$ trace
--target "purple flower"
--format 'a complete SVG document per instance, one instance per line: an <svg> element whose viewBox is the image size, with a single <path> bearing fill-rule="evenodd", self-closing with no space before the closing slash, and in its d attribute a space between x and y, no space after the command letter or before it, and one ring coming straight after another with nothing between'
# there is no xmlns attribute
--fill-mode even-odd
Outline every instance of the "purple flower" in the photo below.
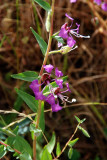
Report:
<svg viewBox="0 0 107 160"><path fill-rule="evenodd" d="M74 3L78 0L70 0L70 3Z"/></svg>
<svg viewBox="0 0 107 160"><path fill-rule="evenodd" d="M34 80L30 85L30 87L33 91L35 96L35 99L37 100L41 99L39 100L45 100L45 96L43 95L43 91L39 91L40 83L39 85L38 80Z"/></svg>
<svg viewBox="0 0 107 160"><path fill-rule="evenodd" d="M102 4L101 3L101 0L94 0L94 2L98 5Z"/></svg>
<svg viewBox="0 0 107 160"><path fill-rule="evenodd" d="M105 11L107 11L107 3L105 1L103 4L102 2L101 8Z"/></svg>
<svg viewBox="0 0 107 160"><path fill-rule="evenodd" d="M46 72L47 70L48 74L49 72L50 74L53 69L54 68L53 65L49 64L50 65L45 65L43 66Z"/></svg>
<svg viewBox="0 0 107 160"><path fill-rule="evenodd" d="M58 103L56 104L55 104L51 106L52 108L52 112L57 112L63 108L59 105L59 103Z"/></svg>
<svg viewBox="0 0 107 160"><path fill-rule="evenodd" d="M55 70L55 74L58 78L59 77L63 76L63 74L60 70L59 71L57 67Z"/></svg>
<svg viewBox="0 0 107 160"><path fill-rule="evenodd" d="M45 70L49 73L44 73L41 77L41 81L44 83L40 84L39 84L38 80L34 80L30 85L30 87L34 93L36 101L37 100L41 100L45 101L51 105L52 111L52 112L56 112L62 109L62 108L59 104L59 100L60 98L63 103L67 102L71 102L70 103L72 102L68 101L68 97L67 96L63 96L63 93L68 92L68 91L71 92L69 86L69 85L67 82L66 85L67 89L66 90L61 92L60 89L64 88L63 87L63 79L58 79L60 78L59 77L63 76L63 73L62 72L58 70L58 68L55 69L55 74L58 78L53 79L52 81L50 77L52 75L50 74L53 68L53 66L51 65L45 65ZM53 88L51 84L51 82L54 80L59 87ZM44 91L47 86L48 86L49 90L48 92L44 94ZM40 86L42 89L40 92ZM43 85L44 85L46 86L41 86Z"/></svg>
<svg viewBox="0 0 107 160"><path fill-rule="evenodd" d="M75 19L72 18L67 14L64 15L71 20L71 26L69 27L68 27L66 22L64 25L63 24L59 33L59 36L66 40L67 41L67 45L70 47L73 47L74 46L76 42L73 38L72 35L73 35L79 38L90 38L90 36L84 36L79 34L79 29L80 25L76 23L77 27L76 29L71 29L73 21ZM63 46L60 44L60 45L58 44L59 46Z"/></svg>
<svg viewBox="0 0 107 160"><path fill-rule="evenodd" d="M107 11L107 0L104 0L104 2L101 0L94 0L94 2L98 5L99 5L101 4L101 8L105 11Z"/></svg>
<svg viewBox="0 0 107 160"><path fill-rule="evenodd" d="M32 92L39 92L40 83L39 85L38 80L36 80L32 81L32 83L30 84L30 88L34 91Z"/></svg>

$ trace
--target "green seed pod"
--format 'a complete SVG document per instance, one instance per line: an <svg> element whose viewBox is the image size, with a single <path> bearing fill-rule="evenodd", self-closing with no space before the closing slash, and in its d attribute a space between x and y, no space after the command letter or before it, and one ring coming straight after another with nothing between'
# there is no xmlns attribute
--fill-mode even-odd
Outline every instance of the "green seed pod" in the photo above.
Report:
<svg viewBox="0 0 107 160"><path fill-rule="evenodd" d="M73 47L69 47L68 45L64 46L60 49L60 51L62 54L66 54L71 51L77 48L78 46Z"/></svg>

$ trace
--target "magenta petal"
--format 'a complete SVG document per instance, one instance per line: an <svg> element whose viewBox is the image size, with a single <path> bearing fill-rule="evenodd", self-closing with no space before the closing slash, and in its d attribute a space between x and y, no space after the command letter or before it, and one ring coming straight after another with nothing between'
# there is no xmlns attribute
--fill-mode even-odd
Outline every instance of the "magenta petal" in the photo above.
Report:
<svg viewBox="0 0 107 160"><path fill-rule="evenodd" d="M60 42L58 42L58 48L63 46L64 45Z"/></svg>
<svg viewBox="0 0 107 160"><path fill-rule="evenodd" d="M46 103L47 101L50 105L54 105L55 103L55 96L54 98L53 94L49 94L46 99Z"/></svg>
<svg viewBox="0 0 107 160"><path fill-rule="evenodd" d="M37 100L45 100L46 98L43 94L42 90L41 92L34 92L35 98Z"/></svg>
<svg viewBox="0 0 107 160"><path fill-rule="evenodd" d="M32 92L39 92L39 88L40 84L39 85L38 80L34 80L34 82L33 80L29 87L34 91Z"/></svg>
<svg viewBox="0 0 107 160"><path fill-rule="evenodd" d="M55 70L55 74L58 78L59 77L63 76L63 74L60 70L59 71L57 67Z"/></svg>
<svg viewBox="0 0 107 160"><path fill-rule="evenodd" d="M59 31L59 36L65 39L67 39L69 37L68 34L68 30L66 30L67 23L65 23L61 28L60 33Z"/></svg>
<svg viewBox="0 0 107 160"><path fill-rule="evenodd" d="M70 3L74 3L78 0L70 0Z"/></svg>
<svg viewBox="0 0 107 160"><path fill-rule="evenodd" d="M75 45L76 41L71 37L70 36L67 40L67 44L69 47L73 47Z"/></svg>
<svg viewBox="0 0 107 160"><path fill-rule="evenodd" d="M57 85L62 89L63 87L62 82L63 84L63 80L61 79L55 79Z"/></svg>
<svg viewBox="0 0 107 160"><path fill-rule="evenodd" d="M49 73L51 73L52 69L54 68L53 65L49 64L50 65L45 65L43 66L46 72L47 71Z"/></svg>
<svg viewBox="0 0 107 160"><path fill-rule="evenodd" d="M67 13L64 15L72 21L75 19L71 18ZM73 3L73 2L72 1L72 3Z"/></svg>
<svg viewBox="0 0 107 160"><path fill-rule="evenodd" d="M71 91L69 87L69 83L66 83L67 89L70 93Z"/></svg>
<svg viewBox="0 0 107 160"><path fill-rule="evenodd" d="M57 112L62 109L61 105L60 107L59 104L55 104L50 106L52 107L52 112Z"/></svg>
<svg viewBox="0 0 107 160"><path fill-rule="evenodd" d="M102 3L101 8L105 11L107 11L107 3Z"/></svg>
<svg viewBox="0 0 107 160"><path fill-rule="evenodd" d="M94 2L98 5L102 4L101 3L101 0L94 0Z"/></svg>

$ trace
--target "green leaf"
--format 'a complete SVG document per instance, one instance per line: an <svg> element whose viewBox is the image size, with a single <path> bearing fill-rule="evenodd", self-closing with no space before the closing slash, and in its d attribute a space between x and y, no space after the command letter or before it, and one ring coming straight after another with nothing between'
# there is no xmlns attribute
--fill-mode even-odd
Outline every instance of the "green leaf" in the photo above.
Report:
<svg viewBox="0 0 107 160"><path fill-rule="evenodd" d="M32 149L28 142L23 138L22 137L17 135L16 137L8 137L6 141L7 144L11 147L15 149L16 149L21 152L21 153L26 152L32 156Z"/></svg>
<svg viewBox="0 0 107 160"><path fill-rule="evenodd" d="M20 154L19 158L21 159L19 160L32 160L31 156L26 152L25 152L21 154Z"/></svg>
<svg viewBox="0 0 107 160"><path fill-rule="evenodd" d="M11 75L12 78L18 79L31 82L36 79L38 79L38 73L37 73L33 71L27 71L20 73Z"/></svg>
<svg viewBox="0 0 107 160"><path fill-rule="evenodd" d="M70 160L73 154L73 150L72 147L71 147L68 152L68 156Z"/></svg>
<svg viewBox="0 0 107 160"><path fill-rule="evenodd" d="M39 0L33 0L41 6L41 7L47 11L49 11L51 8L49 4L50 3L45 2L47 1Z"/></svg>
<svg viewBox="0 0 107 160"><path fill-rule="evenodd" d="M6 147L8 151L12 152L16 152L9 146Z"/></svg>
<svg viewBox="0 0 107 160"><path fill-rule="evenodd" d="M0 128L0 132L1 131L6 134L6 135L15 137L15 134L12 132L6 129Z"/></svg>
<svg viewBox="0 0 107 160"><path fill-rule="evenodd" d="M13 144L14 148L21 152L22 154L22 152L26 152L32 156L32 149L28 142L23 138L21 136L17 136L16 135L15 140Z"/></svg>
<svg viewBox="0 0 107 160"><path fill-rule="evenodd" d="M90 136L88 132L83 128L79 126L78 127L86 137L90 138Z"/></svg>
<svg viewBox="0 0 107 160"><path fill-rule="evenodd" d="M57 142L56 153L57 156L59 156L61 152L60 144L61 143Z"/></svg>
<svg viewBox="0 0 107 160"><path fill-rule="evenodd" d="M73 154L70 160L80 160L81 158L81 154L75 149L73 149Z"/></svg>
<svg viewBox="0 0 107 160"><path fill-rule="evenodd" d="M53 150L55 145L56 139L55 133L54 132L50 141L46 146L47 149L50 154Z"/></svg>
<svg viewBox="0 0 107 160"><path fill-rule="evenodd" d="M45 147L42 154L41 160L52 160L52 156L51 155Z"/></svg>
<svg viewBox="0 0 107 160"><path fill-rule="evenodd" d="M5 157L6 152L7 154L6 148L6 146L5 148L2 144L0 147L0 160L4 155Z"/></svg>
<svg viewBox="0 0 107 160"><path fill-rule="evenodd" d="M44 95L48 95L50 93L49 88L49 86L47 85L44 90L43 93ZM49 83L51 84L53 88L57 87L59 86L55 83L57 82L51 82L53 83ZM68 76L64 76L66 77L62 77L64 83L67 79L68 77Z"/></svg>
<svg viewBox="0 0 107 160"><path fill-rule="evenodd" d="M41 129L37 129L35 125L36 124L31 124L30 126L30 130L32 133L32 130L36 137L37 137L41 134L42 130Z"/></svg>
<svg viewBox="0 0 107 160"><path fill-rule="evenodd" d="M40 129L44 132L45 128L45 123L44 110L44 102L42 100L41 107L41 114L39 124Z"/></svg>
<svg viewBox="0 0 107 160"><path fill-rule="evenodd" d="M77 138L73 140L68 143L69 148L70 147L73 147L79 139L80 138Z"/></svg>
<svg viewBox="0 0 107 160"><path fill-rule="evenodd" d="M81 124L82 123L87 119L85 118L81 120Z"/></svg>
<svg viewBox="0 0 107 160"><path fill-rule="evenodd" d="M87 119L85 118L81 120L76 116L75 117L78 122L78 123L82 123Z"/></svg>
<svg viewBox="0 0 107 160"><path fill-rule="evenodd" d="M78 123L81 123L81 121L76 115L75 117Z"/></svg>
<svg viewBox="0 0 107 160"><path fill-rule="evenodd" d="M32 27L30 27L30 28L36 39L38 43L43 54L44 55L45 55L47 48L47 43L41 38L43 37L41 37L36 33Z"/></svg>
<svg viewBox="0 0 107 160"><path fill-rule="evenodd" d="M33 112L36 112L38 108L38 100L35 100L35 98L29 94L16 88L16 91L17 93L29 107Z"/></svg>

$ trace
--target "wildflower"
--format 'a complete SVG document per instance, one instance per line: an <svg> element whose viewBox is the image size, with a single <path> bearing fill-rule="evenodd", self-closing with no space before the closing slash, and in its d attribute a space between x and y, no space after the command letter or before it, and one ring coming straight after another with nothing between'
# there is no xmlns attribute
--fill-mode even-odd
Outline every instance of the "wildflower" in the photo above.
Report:
<svg viewBox="0 0 107 160"><path fill-rule="evenodd" d="M101 3L101 0L94 0L94 2L98 5L102 4Z"/></svg>
<svg viewBox="0 0 107 160"><path fill-rule="evenodd" d="M70 0L70 3L74 3L78 0Z"/></svg>
<svg viewBox="0 0 107 160"><path fill-rule="evenodd" d="M63 91L59 91L63 88L63 79L59 78L64 75L63 74L60 70L59 71L57 67L55 70L55 72L56 78L51 80L51 73L54 67L53 66L49 64L50 65L45 65L44 68L46 72L47 72L49 73L44 73L41 77L42 82L43 83L39 84L38 80L34 80L30 85L30 87L34 93L36 101L37 100L42 100L47 102L51 105L52 111L52 112L56 112L62 109L62 108L59 104L59 99L64 103L68 102L72 103L73 102L68 101L68 97L63 95L66 92L71 92L69 86L69 85L67 82L66 85L67 89ZM49 91L47 96L46 97L46 92L44 95L44 91L46 87L47 85L49 87ZM57 82L55 83L59 86L54 88L53 88L51 84L52 81ZM43 89L40 92L40 89L39 91L40 85ZM46 86L44 87L42 87L44 84Z"/></svg>
<svg viewBox="0 0 107 160"><path fill-rule="evenodd" d="M101 5L101 8L105 11L107 11L107 0L104 0L104 2L101 0L94 0L94 1L97 5Z"/></svg>
<svg viewBox="0 0 107 160"><path fill-rule="evenodd" d="M84 36L79 34L79 28L80 26L77 22L76 24L77 28L75 29L71 29L73 22L74 19L72 18L67 14L64 15L71 20L71 26L68 27L67 23L64 24L64 26L63 24L59 33L59 36L66 40L67 42L68 47L72 47L71 48L76 44L76 42L73 38L72 35L77 37L80 38L90 38L90 36ZM58 46L62 46L64 44L59 43L61 44L58 44Z"/></svg>
<svg viewBox="0 0 107 160"><path fill-rule="evenodd" d="M107 2L103 2L105 3L102 3L101 8L105 11L107 11Z"/></svg>

